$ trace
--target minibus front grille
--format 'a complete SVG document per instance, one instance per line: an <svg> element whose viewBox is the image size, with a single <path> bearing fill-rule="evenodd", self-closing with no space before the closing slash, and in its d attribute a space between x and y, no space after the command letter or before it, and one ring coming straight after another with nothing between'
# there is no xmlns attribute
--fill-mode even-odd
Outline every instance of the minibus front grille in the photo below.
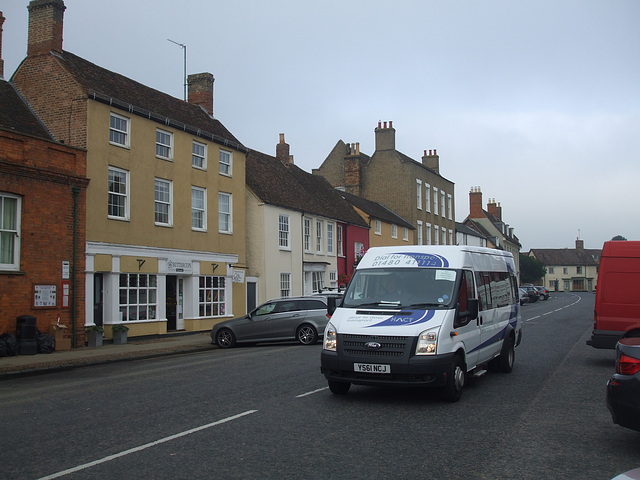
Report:
<svg viewBox="0 0 640 480"><path fill-rule="evenodd" d="M411 341L411 337L403 336L360 335L350 334L339 335L339 343L343 352L347 355L372 356L381 357L385 356L390 357L399 357L404 356L410 346ZM367 344L378 344L380 347L375 347L367 346Z"/></svg>

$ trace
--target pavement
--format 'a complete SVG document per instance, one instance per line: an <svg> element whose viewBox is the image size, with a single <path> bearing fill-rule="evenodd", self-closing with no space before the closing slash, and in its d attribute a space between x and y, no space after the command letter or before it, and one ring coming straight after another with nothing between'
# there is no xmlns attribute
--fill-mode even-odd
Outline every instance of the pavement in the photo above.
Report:
<svg viewBox="0 0 640 480"><path fill-rule="evenodd" d="M40 353L33 355L20 355L8 357L0 357L0 380L26 375L47 373L66 369L118 362L211 350L218 348L211 343L211 339L208 332L188 332L139 338L135 337L129 338L126 344L116 345L105 342L102 346L96 347L83 346L61 351L54 351L48 354Z"/></svg>

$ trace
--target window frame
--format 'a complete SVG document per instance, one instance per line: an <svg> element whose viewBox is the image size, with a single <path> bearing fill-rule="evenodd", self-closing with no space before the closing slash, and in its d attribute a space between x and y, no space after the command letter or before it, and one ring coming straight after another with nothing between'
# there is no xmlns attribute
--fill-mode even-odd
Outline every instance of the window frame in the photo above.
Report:
<svg viewBox="0 0 640 480"><path fill-rule="evenodd" d="M322 248L323 240L323 222L320 220L316 220L316 238L315 253L318 254L322 254L323 252Z"/></svg>
<svg viewBox="0 0 640 480"><path fill-rule="evenodd" d="M207 170L207 163L208 145L204 143L199 142L193 139L192 146L192 167L201 170ZM194 151L195 146L202 147L203 151L202 155ZM201 159L202 165L197 165L195 159L197 158Z"/></svg>
<svg viewBox="0 0 640 480"><path fill-rule="evenodd" d="M231 151L220 149L219 152L219 174L225 176L232 177L233 171L233 155ZM223 158L225 155L228 159L228 162L223 162ZM222 167L225 166L225 168Z"/></svg>
<svg viewBox="0 0 640 480"><path fill-rule="evenodd" d="M434 187L433 190L433 211L434 215L439 215L438 200L438 188Z"/></svg>
<svg viewBox="0 0 640 480"><path fill-rule="evenodd" d="M278 245L280 250L291 250L291 244L290 237L291 233L290 222L290 216L286 214L280 213L278 219Z"/></svg>
<svg viewBox="0 0 640 480"><path fill-rule="evenodd" d="M201 318L212 318L225 316L227 311L226 294L227 283L225 276L213 275L200 275L198 278L198 316Z"/></svg>
<svg viewBox="0 0 640 480"><path fill-rule="evenodd" d="M231 193L222 192L218 192L218 232L225 234L233 234L233 199ZM221 209L222 203L221 198L227 198L228 211L222 211ZM226 229L223 229L222 226L224 222L221 221L223 218L226 219Z"/></svg>
<svg viewBox="0 0 640 480"><path fill-rule="evenodd" d="M123 272L119 274L118 287L118 305L122 322L157 320L158 308L158 276L155 274ZM137 318L131 319L131 308L135 308ZM141 302L143 290L145 292L146 302ZM140 313L144 309L146 318L140 318ZM146 285L141 285L141 277L146 279ZM132 278L135 278L135 285L132 285ZM126 279L126 285L123 285L123 279ZM136 302L129 302L133 297ZM126 302L123 302L123 295L124 295Z"/></svg>
<svg viewBox="0 0 640 480"><path fill-rule="evenodd" d="M205 188L195 186L191 185L191 213L192 223L191 227L193 231L207 232L207 189ZM202 207L198 206L194 206L194 192L202 192ZM201 226L194 226L194 213L200 213L201 217Z"/></svg>
<svg viewBox="0 0 640 480"><path fill-rule="evenodd" d="M109 144L120 147L125 148L130 148L130 129L131 119L127 117L117 114L113 112L110 112L109 133ZM126 126L125 130L120 129L113 126L111 120L114 119L124 121ZM118 135L122 135L124 138L124 142L122 143L112 139L112 132Z"/></svg>
<svg viewBox="0 0 640 480"><path fill-rule="evenodd" d="M108 219L124 221L129 221L130 217L130 173L129 171L112 166L108 166L107 188L108 198L107 205L108 209L107 213ZM111 172L124 175L125 179L124 183L125 193L117 192L111 190ZM116 204L111 202L112 196L123 199L124 204L122 208L124 211L122 216L118 215L114 215L110 213L112 205L117 206ZM117 183L121 184L122 182Z"/></svg>
<svg viewBox="0 0 640 480"><path fill-rule="evenodd" d="M418 210L422 210L422 182L420 179L416 179L416 184L417 204L417 208Z"/></svg>
<svg viewBox="0 0 640 480"><path fill-rule="evenodd" d="M173 161L174 142L174 136L172 132L158 128L156 130L156 158L168 161ZM166 149L167 155L158 152L159 147L161 149ZM160 141L165 139L168 139L168 143L164 143ZM161 136L161 139L158 138Z"/></svg>
<svg viewBox="0 0 640 480"><path fill-rule="evenodd" d="M160 178L154 178L154 222L156 226L166 226L170 227L173 226L173 181ZM167 185L168 199L165 201L158 199L158 186L159 182ZM167 211L166 213L167 221L163 222L158 220L158 205L166 205Z"/></svg>
<svg viewBox="0 0 640 480"><path fill-rule="evenodd" d="M430 184L426 183L425 184L425 211L430 213L431 211L431 188Z"/></svg>
<svg viewBox="0 0 640 480"><path fill-rule="evenodd" d="M310 238L311 240L311 219L307 217L305 217L303 223L304 224L303 228L303 232L304 238L303 237L304 247L304 251L310 253L311 251Z"/></svg>
<svg viewBox="0 0 640 480"><path fill-rule="evenodd" d="M280 294L281 298L286 298L291 296L291 273L287 272L280 272Z"/></svg>
<svg viewBox="0 0 640 480"><path fill-rule="evenodd" d="M11 194L7 192L0 192L0 238L4 239L11 238L11 251L12 263L5 262L0 264L0 271L20 271L21 233L21 223L22 197L17 195ZM15 209L12 210L14 221L12 228L5 226L5 199L15 200ZM2 246L2 242L0 239L0 249ZM3 260L0 255L0 263Z"/></svg>
<svg viewBox="0 0 640 480"><path fill-rule="evenodd" d="M327 254L329 255L333 255L334 251L334 247L333 243L334 239L334 224L331 222L327 222Z"/></svg>
<svg viewBox="0 0 640 480"><path fill-rule="evenodd" d="M382 233L381 229L382 231L381 221L377 219L375 219L374 222L374 234L380 236Z"/></svg>

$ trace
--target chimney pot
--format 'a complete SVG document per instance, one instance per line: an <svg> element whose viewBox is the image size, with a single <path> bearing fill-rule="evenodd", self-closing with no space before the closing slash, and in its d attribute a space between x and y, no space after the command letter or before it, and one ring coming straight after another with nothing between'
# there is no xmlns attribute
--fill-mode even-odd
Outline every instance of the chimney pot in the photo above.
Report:
<svg viewBox="0 0 640 480"><path fill-rule="evenodd" d="M392 121L389 121L389 128L393 128L392 123Z"/></svg>
<svg viewBox="0 0 640 480"><path fill-rule="evenodd" d="M381 126L381 121L379 121L378 124L378 128L380 129L382 125Z"/></svg>
<svg viewBox="0 0 640 480"><path fill-rule="evenodd" d="M384 121L384 127L386 130L387 126L387 121Z"/></svg>
<svg viewBox="0 0 640 480"><path fill-rule="evenodd" d="M280 133L279 136L279 143L285 143L285 135L284 133Z"/></svg>

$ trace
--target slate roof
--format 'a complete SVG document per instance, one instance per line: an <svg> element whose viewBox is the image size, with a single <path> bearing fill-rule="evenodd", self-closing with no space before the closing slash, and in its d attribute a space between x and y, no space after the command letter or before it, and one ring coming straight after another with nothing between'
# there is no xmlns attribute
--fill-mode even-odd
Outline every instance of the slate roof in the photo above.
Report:
<svg viewBox="0 0 640 480"><path fill-rule="evenodd" d="M350 204L342 198L339 191L335 190L325 178L305 172L294 164L285 164L273 156L249 149L246 159L246 184L260 200L268 204L315 215L321 216L357 226L368 228L367 224L361 216L357 214Z"/></svg>
<svg viewBox="0 0 640 480"><path fill-rule="evenodd" d="M345 192L339 191L340 195L351 204L364 212L371 217L377 219L381 220L387 223L394 224L400 227L406 228L411 230L415 230L415 227L410 223L392 211L382 204L354 195Z"/></svg>
<svg viewBox="0 0 640 480"><path fill-rule="evenodd" d="M63 68L67 70L90 98L107 103L136 114L141 115L177 128L187 126L196 131L201 130L213 140L239 150L246 151L245 147L224 126L220 121L214 118L205 110L198 105L192 104L159 91L119 74L98 66L65 50L61 55L57 53L51 53L58 61ZM174 126L169 122L174 121Z"/></svg>
<svg viewBox="0 0 640 480"><path fill-rule="evenodd" d="M602 250L600 249L531 249L529 253L546 266L598 266Z"/></svg>
<svg viewBox="0 0 640 480"><path fill-rule="evenodd" d="M14 88L12 84L0 78L0 128L17 133L29 135L42 138L49 140L53 140L53 138L34 113L30 109L26 102L18 93Z"/></svg>
<svg viewBox="0 0 640 480"><path fill-rule="evenodd" d="M480 232L469 226L462 223L456 222L455 224L456 230L456 232L474 236L477 237L486 239L486 235Z"/></svg>

